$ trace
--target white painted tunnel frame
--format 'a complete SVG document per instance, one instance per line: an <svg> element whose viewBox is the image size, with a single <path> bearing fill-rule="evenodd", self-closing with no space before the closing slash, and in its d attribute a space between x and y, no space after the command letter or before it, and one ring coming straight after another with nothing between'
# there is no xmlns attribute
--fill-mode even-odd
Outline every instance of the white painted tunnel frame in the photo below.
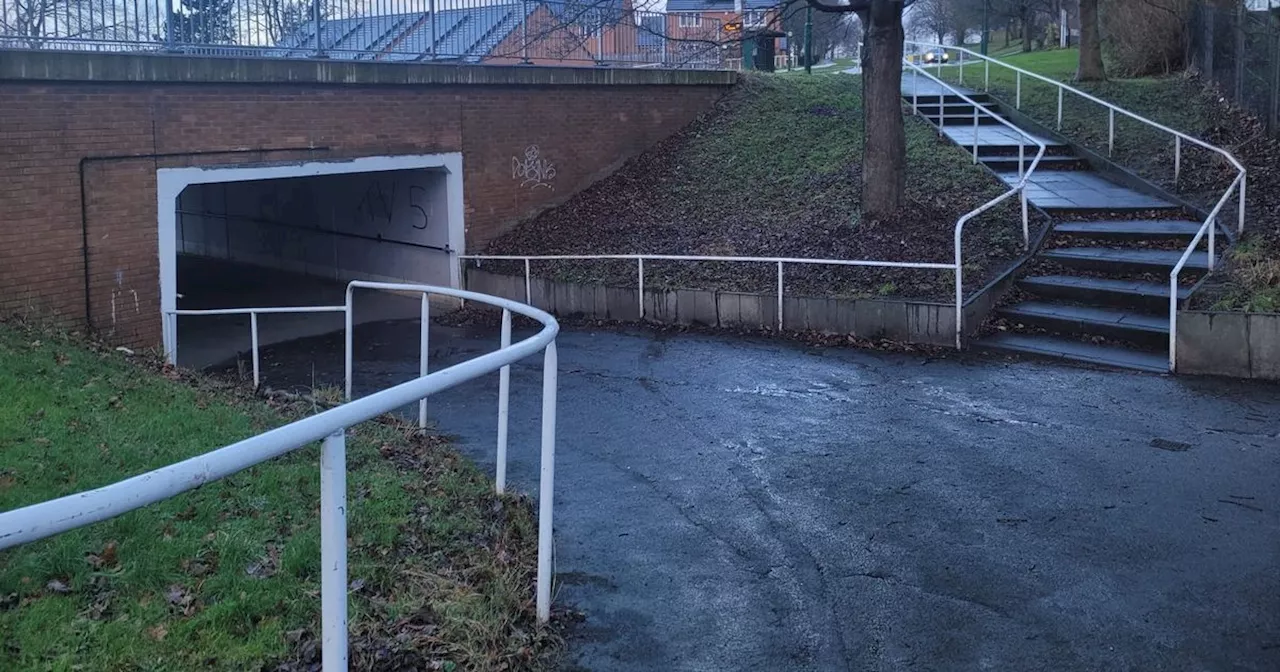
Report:
<svg viewBox="0 0 1280 672"><path fill-rule="evenodd" d="M177 309L177 198L190 185L396 171L430 169L443 170L446 174L448 245L453 256L464 250L465 234L462 156L460 152L445 153L416 155L372 156L355 158L252 165L217 165L156 169L160 300L160 313L165 353L172 358L177 348L177 334L172 321L165 316ZM460 266L451 258L447 263L450 275L450 287L461 287Z"/></svg>

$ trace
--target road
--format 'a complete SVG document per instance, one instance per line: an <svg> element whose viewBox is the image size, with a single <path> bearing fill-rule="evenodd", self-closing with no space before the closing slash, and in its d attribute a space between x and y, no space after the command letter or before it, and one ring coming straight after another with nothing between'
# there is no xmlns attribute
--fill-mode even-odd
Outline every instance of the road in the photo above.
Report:
<svg viewBox="0 0 1280 672"><path fill-rule="evenodd" d="M557 601L586 613L572 640L569 667L599 670L1280 670L1280 388L1273 385L1182 378L967 357L941 359L708 336L571 331L562 334L556 491ZM492 469L497 375L432 397L431 414L481 466ZM415 375L416 324L367 324L357 334L358 388L368 391ZM512 370L512 470L515 486L536 492L540 361L529 360ZM342 360L335 341L276 348L267 376L311 379L310 354L318 352L320 378L335 376ZM433 368L480 353L496 340L489 330L434 329Z"/></svg>

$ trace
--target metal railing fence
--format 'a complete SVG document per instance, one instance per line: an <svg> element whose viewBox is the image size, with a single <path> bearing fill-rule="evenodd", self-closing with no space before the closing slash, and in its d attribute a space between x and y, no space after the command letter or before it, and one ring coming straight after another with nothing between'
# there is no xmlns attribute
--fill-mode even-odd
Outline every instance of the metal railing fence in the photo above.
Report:
<svg viewBox="0 0 1280 672"><path fill-rule="evenodd" d="M96 489L0 513L0 551L114 517L212 482L321 440L321 532L322 663L325 671L347 670L347 606L348 601L345 429L416 402L420 404L419 422L424 426L426 397L495 371L500 372L498 445L495 488L498 493L505 491L507 420L510 364L543 352L542 418L538 524L539 534L536 582L536 613L540 623L550 618L557 376L556 336L559 324L547 312L510 300L446 287L356 281L348 285L346 306L235 309L220 311L173 311L166 315L170 330L179 316L242 313L329 312L344 310L348 314L346 348L347 403L218 449ZM353 290L358 289L419 293L423 298L423 356L420 377L358 399L351 400L352 358L351 322ZM500 348L429 374L426 370L427 295L439 295L495 306L503 310ZM511 313L527 316L543 325L536 335L511 343ZM169 359L177 358L170 340ZM253 319L254 342L258 326Z"/></svg>
<svg viewBox="0 0 1280 672"><path fill-rule="evenodd" d="M964 330L963 308L964 304L962 239L966 224L1016 195L1021 197L1021 220L1024 249L1030 246L1029 214L1024 189L1048 148L1042 141L995 114L958 89L904 59L904 67L913 73L913 91L918 91L918 78L923 77L938 87L939 94L913 95L912 112L919 114L919 98L951 96L972 104L975 129L981 115L992 118L1026 138L1027 144L1037 147L1037 152L1017 183L1000 195L986 202L959 218L955 224L953 238L953 259L951 263L773 257L640 254L556 255L458 255L460 264L470 261L522 261L523 266L526 303L532 304L531 261L577 260L635 260L640 318L645 318L645 261L725 262L755 264L775 264L777 269L776 293L778 330L784 330L785 264L854 267L906 268L928 270L951 270L955 275L955 348L962 349ZM1019 145L1020 171L1025 163L1025 145ZM974 164L978 159L977 134L975 133L972 153ZM459 274L465 279L466 269L462 267Z"/></svg>
<svg viewBox="0 0 1280 672"><path fill-rule="evenodd" d="M1246 219L1246 199L1247 169L1237 158L1226 150L1125 109L1062 82L965 48L917 42L907 42L913 46L925 49L945 50L959 55L947 68L958 69L958 79L963 84L965 61L970 61L970 70L982 64L982 90L990 90L990 74L992 66L1006 69L1013 74L1015 81L1015 108L1022 109L1022 91L1024 78L1043 82L1056 87L1056 128L1061 131L1063 124L1064 99L1067 93L1102 107L1108 113L1108 155L1113 154L1116 142L1116 115L1133 120L1172 137L1174 147L1173 184L1176 189L1182 170L1182 156L1185 143L1202 148L1219 156L1235 169L1236 175L1221 197L1217 199L1210 213L1170 274L1171 291L1169 321L1169 368L1176 371L1178 288L1181 272L1203 239L1208 236L1208 267L1211 272L1216 264L1216 233L1219 217L1233 196L1239 197L1235 215L1237 233L1243 233Z"/></svg>
<svg viewBox="0 0 1280 672"><path fill-rule="evenodd" d="M633 9L629 4L591 0L271 0L0 0L0 48L146 52L193 55L331 59L394 62L447 62L486 64L597 65L668 68L729 69L729 58L739 54L736 32L714 17Z"/></svg>

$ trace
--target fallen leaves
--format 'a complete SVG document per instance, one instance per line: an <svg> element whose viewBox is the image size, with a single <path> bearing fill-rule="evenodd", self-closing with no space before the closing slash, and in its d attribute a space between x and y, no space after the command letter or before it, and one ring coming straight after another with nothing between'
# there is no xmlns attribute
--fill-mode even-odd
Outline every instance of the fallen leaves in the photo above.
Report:
<svg viewBox="0 0 1280 672"><path fill-rule="evenodd" d="M93 553L86 555L86 561L94 570L101 571L109 570L117 568L119 563L118 556L118 543L113 540L107 542L101 551L95 554Z"/></svg>

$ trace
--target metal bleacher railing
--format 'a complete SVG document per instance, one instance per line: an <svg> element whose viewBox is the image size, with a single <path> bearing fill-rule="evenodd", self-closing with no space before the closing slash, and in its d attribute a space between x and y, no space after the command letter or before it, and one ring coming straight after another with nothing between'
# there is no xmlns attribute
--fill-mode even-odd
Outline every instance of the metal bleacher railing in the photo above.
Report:
<svg viewBox="0 0 1280 672"><path fill-rule="evenodd" d="M481 64L596 65L661 68L729 69L737 50L733 26L708 16L633 9L619 0L279 0L0 0L0 49L32 49L183 54L213 56L304 58L399 62L444 62Z"/></svg>

